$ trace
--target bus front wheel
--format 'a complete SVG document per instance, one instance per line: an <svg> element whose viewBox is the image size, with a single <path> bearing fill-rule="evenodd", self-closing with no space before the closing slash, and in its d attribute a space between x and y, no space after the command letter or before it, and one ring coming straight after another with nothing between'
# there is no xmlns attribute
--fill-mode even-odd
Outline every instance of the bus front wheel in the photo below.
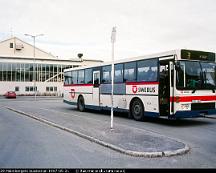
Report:
<svg viewBox="0 0 216 173"><path fill-rule="evenodd" d="M143 121L144 119L144 108L143 104L141 100L137 98L136 98L132 101L130 109L132 117L136 120L139 121Z"/></svg>
<svg viewBox="0 0 216 173"><path fill-rule="evenodd" d="M79 111L83 112L85 109L85 105L83 96L79 96L78 101L77 107Z"/></svg>

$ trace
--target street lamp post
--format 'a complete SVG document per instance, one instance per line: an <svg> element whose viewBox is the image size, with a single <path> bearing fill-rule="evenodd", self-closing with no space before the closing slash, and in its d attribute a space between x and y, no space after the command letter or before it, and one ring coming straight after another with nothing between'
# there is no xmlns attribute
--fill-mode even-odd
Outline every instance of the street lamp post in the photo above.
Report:
<svg viewBox="0 0 216 173"><path fill-rule="evenodd" d="M112 87L111 92L111 129L113 129L113 101L114 85L114 44L116 40L116 27L113 27L111 36L112 50L112 62L111 75L111 79L112 83L111 84L112 86L111 89Z"/></svg>
<svg viewBox="0 0 216 173"><path fill-rule="evenodd" d="M37 92L36 85L36 76L35 61L35 38L39 36L43 36L43 34L39 34L35 35L25 34L25 36L29 36L33 38L33 48L34 46L33 51L34 62L33 65L33 75L34 89L34 98L36 101L36 90Z"/></svg>

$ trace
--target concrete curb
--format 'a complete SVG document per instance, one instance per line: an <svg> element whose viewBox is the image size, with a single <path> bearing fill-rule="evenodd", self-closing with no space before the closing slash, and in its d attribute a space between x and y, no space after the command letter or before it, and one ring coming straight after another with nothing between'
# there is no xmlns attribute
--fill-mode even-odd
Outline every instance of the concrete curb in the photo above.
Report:
<svg viewBox="0 0 216 173"><path fill-rule="evenodd" d="M126 150L124 149L109 143L103 141L95 138L91 136L86 135L77 131L62 126L50 121L43 118L40 118L28 113L26 113L22 111L11 108L6 106L5 108L6 108L17 113L24 115L39 121L49 125L57 128L68 132L93 142L103 146L119 152L128 155L138 157L146 157L150 158L166 156L167 157L184 154L188 152L191 149L186 145L186 143L184 148L172 151L153 152L141 152L129 150Z"/></svg>

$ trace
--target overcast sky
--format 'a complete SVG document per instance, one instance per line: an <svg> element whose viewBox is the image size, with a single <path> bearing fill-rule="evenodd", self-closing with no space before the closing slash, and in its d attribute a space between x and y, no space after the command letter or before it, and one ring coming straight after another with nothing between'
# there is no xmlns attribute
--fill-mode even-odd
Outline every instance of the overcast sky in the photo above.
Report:
<svg viewBox="0 0 216 173"><path fill-rule="evenodd" d="M181 48L211 51L216 51L216 0L0 0L0 40L8 39L12 35L32 44L32 38L24 36L25 33L32 34L44 34L44 36L36 38L36 46L59 57L68 58L76 58L78 53L84 53L84 58L101 59L107 61L111 60L111 31L113 26L117 26L117 34L115 48L115 59L131 57Z"/></svg>

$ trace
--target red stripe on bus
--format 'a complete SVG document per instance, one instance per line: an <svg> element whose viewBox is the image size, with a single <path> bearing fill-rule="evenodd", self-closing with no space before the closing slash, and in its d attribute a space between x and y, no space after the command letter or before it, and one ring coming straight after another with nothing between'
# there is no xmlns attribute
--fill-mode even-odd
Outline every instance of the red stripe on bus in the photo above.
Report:
<svg viewBox="0 0 216 173"><path fill-rule="evenodd" d="M159 82L148 82L142 81L144 82L126 82L126 85L150 85L159 84Z"/></svg>
<svg viewBox="0 0 216 173"><path fill-rule="evenodd" d="M93 84L66 84L68 85L64 85L64 87L75 86L93 86Z"/></svg>
<svg viewBox="0 0 216 173"><path fill-rule="evenodd" d="M192 100L208 101L216 101L216 96L177 96L173 97L170 97L170 102L192 102Z"/></svg>

